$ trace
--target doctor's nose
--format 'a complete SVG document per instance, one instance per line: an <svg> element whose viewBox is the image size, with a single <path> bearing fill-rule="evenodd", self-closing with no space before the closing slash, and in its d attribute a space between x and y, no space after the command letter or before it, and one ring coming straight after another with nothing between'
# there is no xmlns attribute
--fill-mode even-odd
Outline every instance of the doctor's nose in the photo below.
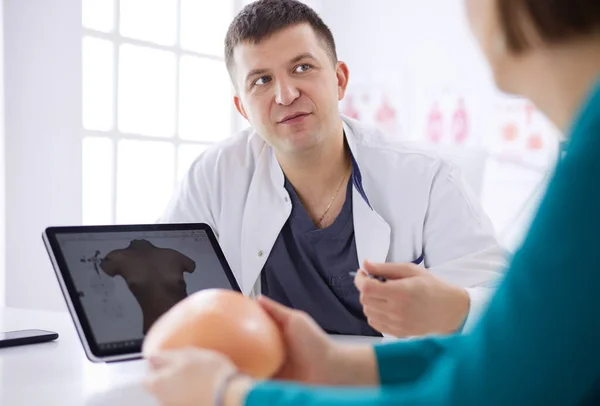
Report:
<svg viewBox="0 0 600 406"><path fill-rule="evenodd" d="M276 90L275 100L277 104L283 105L287 106L290 105L299 97L300 93L296 86L294 85L292 81L278 81L278 85L277 83L275 92Z"/></svg>

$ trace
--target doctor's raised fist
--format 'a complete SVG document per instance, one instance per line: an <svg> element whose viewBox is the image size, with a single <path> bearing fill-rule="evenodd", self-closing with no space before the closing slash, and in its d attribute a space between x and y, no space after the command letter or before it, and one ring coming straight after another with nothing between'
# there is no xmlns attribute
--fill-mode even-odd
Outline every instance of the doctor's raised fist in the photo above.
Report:
<svg viewBox="0 0 600 406"><path fill-rule="evenodd" d="M357 272L355 283L360 292L360 300L369 323L374 328L382 333L399 337L419 336L429 334L450 334L460 330L468 314L470 306L470 300L469 295L465 289L446 283L427 271L413 264L398 264L394 263L376 264L365 262L361 271ZM372 275L387 278L385 282L367 276L366 271Z"/></svg>

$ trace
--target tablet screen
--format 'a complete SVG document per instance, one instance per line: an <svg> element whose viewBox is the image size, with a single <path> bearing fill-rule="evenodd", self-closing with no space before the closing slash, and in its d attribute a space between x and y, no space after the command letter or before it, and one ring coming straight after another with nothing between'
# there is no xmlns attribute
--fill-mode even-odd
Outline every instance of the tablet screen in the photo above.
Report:
<svg viewBox="0 0 600 406"><path fill-rule="evenodd" d="M70 290L74 288L80 311L84 312L98 351L102 354L122 353L128 350L139 349L144 336L155 321L165 312L178 302L194 292L210 288L239 289L223 258L220 258L206 230L167 230L98 232L56 233L55 240L62 255L62 261L70 280Z"/></svg>

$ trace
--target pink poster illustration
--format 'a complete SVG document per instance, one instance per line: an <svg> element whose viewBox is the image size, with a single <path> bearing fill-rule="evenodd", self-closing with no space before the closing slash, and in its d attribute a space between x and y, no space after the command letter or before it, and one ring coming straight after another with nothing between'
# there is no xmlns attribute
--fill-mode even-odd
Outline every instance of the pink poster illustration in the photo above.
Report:
<svg viewBox="0 0 600 406"><path fill-rule="evenodd" d="M462 144L468 139L469 133L469 124L467 111L465 105L464 99L459 97L456 109L453 116L452 129L452 137L456 144Z"/></svg>
<svg viewBox="0 0 600 406"><path fill-rule="evenodd" d="M443 116L438 102L434 102L432 106L429 114L427 119L426 136L429 141L436 144L440 142L443 136L444 129L443 122Z"/></svg>
<svg viewBox="0 0 600 406"><path fill-rule="evenodd" d="M441 87L423 91L419 90L415 91L414 106L411 112L415 118L414 134L422 141L432 146L441 147L472 146L478 143L482 132L476 129L481 125L481 119L477 120L477 114L481 107L476 94L463 89L456 89L448 87Z"/></svg>
<svg viewBox="0 0 600 406"><path fill-rule="evenodd" d="M391 104L387 97L388 96L383 95L381 99L380 105L375 114L375 121L379 127L385 131L390 134L396 134L397 130L397 111Z"/></svg>
<svg viewBox="0 0 600 406"><path fill-rule="evenodd" d="M485 138L485 143L490 152L499 159L527 165L539 168L546 168L554 162L556 158L558 145L558 131L537 109L530 101L519 98L513 98L499 97L496 101L495 119L490 124L489 136Z"/></svg>
<svg viewBox="0 0 600 406"><path fill-rule="evenodd" d="M402 138L406 136L404 133L408 113L405 104L406 92L402 92L400 84L394 85L386 85L365 83L354 85L346 91L346 93L340 104L340 112L348 117L356 119L366 124L379 128L385 136L396 138Z"/></svg>

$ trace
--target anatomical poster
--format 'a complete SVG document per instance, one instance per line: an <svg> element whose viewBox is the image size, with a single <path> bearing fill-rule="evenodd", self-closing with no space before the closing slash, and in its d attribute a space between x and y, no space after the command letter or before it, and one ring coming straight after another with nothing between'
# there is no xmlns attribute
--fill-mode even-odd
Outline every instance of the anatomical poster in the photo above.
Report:
<svg viewBox="0 0 600 406"><path fill-rule="evenodd" d="M408 127L408 122L409 112L406 107L406 99L407 95L400 84L389 84L385 85L377 82L370 83L361 82L349 85L344 98L340 103L340 112L347 116L376 127L380 129L385 136L396 138L405 138Z"/></svg>
<svg viewBox="0 0 600 406"><path fill-rule="evenodd" d="M482 113L481 104L477 94L460 88L442 87L436 88L424 88L414 92L411 102L413 116L412 123L412 139L426 144L433 147L445 147L450 146L454 147L478 145L481 140Z"/></svg>
<svg viewBox="0 0 600 406"><path fill-rule="evenodd" d="M503 96L496 97L490 106L491 110L488 135L484 140L484 144L491 154L499 160L529 166L533 169L544 171L557 160L559 132L549 121L531 102L526 99Z"/></svg>

